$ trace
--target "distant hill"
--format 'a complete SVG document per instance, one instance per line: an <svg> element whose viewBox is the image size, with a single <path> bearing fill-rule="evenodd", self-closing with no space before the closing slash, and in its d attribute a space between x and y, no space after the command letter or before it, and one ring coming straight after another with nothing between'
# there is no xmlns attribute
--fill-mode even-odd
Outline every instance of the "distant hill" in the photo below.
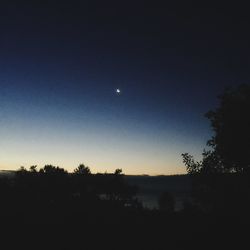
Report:
<svg viewBox="0 0 250 250"><path fill-rule="evenodd" d="M16 171L12 170L0 170L0 178L3 177L14 177Z"/></svg>

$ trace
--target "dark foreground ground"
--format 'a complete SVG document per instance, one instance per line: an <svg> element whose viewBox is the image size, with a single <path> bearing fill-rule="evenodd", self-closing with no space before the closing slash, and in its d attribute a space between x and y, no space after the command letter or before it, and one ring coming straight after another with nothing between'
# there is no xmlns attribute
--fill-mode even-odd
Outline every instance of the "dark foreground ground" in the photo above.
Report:
<svg viewBox="0 0 250 250"><path fill-rule="evenodd" d="M233 193L230 193L228 205L217 211L221 212L207 214L191 206L176 212L166 210L148 209L140 205L135 198L138 193L131 180L129 185L123 175L117 174L103 174L99 175L85 174L69 174L58 168L48 166L41 172L21 170L12 178L7 177L0 179L0 249L44 249L48 250L67 249L73 250L88 249L108 249L129 250L134 249L138 250L151 249L155 250L162 249L248 249L249 242L250 222L249 210L239 201L237 206L233 206L237 198L231 199ZM170 190L174 195L183 193L179 184L174 186L176 177L172 177L172 184L170 179L154 179L158 184L152 185L152 178L149 183L145 178L132 181L140 182L139 187L143 187L143 192L155 193L176 186ZM183 186L185 178L181 182Z"/></svg>
<svg viewBox="0 0 250 250"><path fill-rule="evenodd" d="M244 219L239 217L194 215L174 214L170 215L156 212L144 212L139 214L135 212L104 216L86 215L83 217L77 214L60 217L42 218L38 219L36 218L18 217L7 218L1 215L1 249L127 249L213 249L227 249L230 247L234 249L243 249L249 241L249 220Z"/></svg>

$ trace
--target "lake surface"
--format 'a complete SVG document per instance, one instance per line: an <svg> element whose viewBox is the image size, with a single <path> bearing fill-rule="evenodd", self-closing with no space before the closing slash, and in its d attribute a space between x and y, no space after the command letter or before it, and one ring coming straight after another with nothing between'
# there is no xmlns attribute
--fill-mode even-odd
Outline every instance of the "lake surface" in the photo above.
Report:
<svg viewBox="0 0 250 250"><path fill-rule="evenodd" d="M182 208L183 202L187 201L191 201L191 183L190 179L188 175L176 175L172 176L125 176L125 177L129 184L138 186L139 189L137 197L142 202L143 206L151 209L158 208L158 199L162 193L166 191L170 193L175 197L176 203L175 210L177 211Z"/></svg>

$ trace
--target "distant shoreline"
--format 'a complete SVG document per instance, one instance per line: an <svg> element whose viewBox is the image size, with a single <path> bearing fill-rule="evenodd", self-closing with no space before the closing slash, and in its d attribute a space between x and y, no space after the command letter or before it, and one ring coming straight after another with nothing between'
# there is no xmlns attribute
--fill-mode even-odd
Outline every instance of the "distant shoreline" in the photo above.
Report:
<svg viewBox="0 0 250 250"><path fill-rule="evenodd" d="M173 177L188 176L188 174L175 174L165 175L161 174L157 175L141 174L124 174L124 176L129 177ZM6 174L9 173L14 173L18 171L19 170L6 170L2 169L4 170L0 170L0 175L4 173ZM99 173L100 172L96 173L91 173L94 174L106 174L104 173ZM69 174L74 172L68 172ZM106 173L107 174L113 174L111 173Z"/></svg>

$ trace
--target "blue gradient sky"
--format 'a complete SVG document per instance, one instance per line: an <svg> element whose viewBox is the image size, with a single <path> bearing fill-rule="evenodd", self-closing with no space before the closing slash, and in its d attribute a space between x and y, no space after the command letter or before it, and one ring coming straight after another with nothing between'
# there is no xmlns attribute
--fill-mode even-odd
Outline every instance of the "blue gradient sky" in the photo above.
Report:
<svg viewBox="0 0 250 250"><path fill-rule="evenodd" d="M202 7L180 9L175 6L158 8L137 5L133 8L121 6L99 6L83 5L78 2L69 5L63 2L46 4L7 4L3 6L0 21L1 34L0 81L0 169L16 169L22 165L28 167L34 164L40 167L46 164L58 165L71 171L81 163L85 163L95 172L113 171L121 167L126 174L170 174L185 173L185 168L182 163L181 153L188 152L198 157L211 134L209 123L203 114L217 105L216 97L227 85L235 85L249 81L249 35L244 32L249 20L241 11L241 19L234 20L231 15L233 8L228 10ZM121 88L122 95L115 94L116 88Z"/></svg>

